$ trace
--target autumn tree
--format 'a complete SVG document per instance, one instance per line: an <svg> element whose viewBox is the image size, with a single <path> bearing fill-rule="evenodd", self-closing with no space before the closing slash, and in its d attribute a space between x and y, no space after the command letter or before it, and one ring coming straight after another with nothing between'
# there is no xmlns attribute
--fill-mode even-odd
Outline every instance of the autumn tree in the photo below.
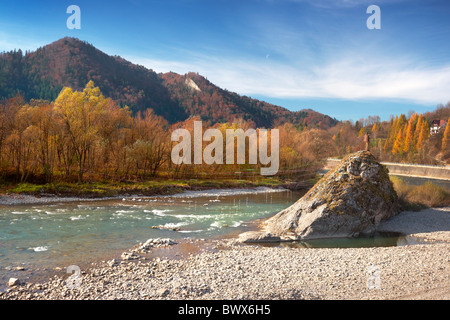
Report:
<svg viewBox="0 0 450 320"><path fill-rule="evenodd" d="M404 114L399 115L401 116L396 116L395 119L391 119L391 123L386 141L385 140L384 150L388 152L392 152L394 145L395 142L398 136L399 132L404 126L407 122L406 118Z"/></svg>
<svg viewBox="0 0 450 320"><path fill-rule="evenodd" d="M11 163L15 168L15 174L20 180L22 182L26 176L29 168L28 165L28 161L30 158L30 153L32 150L31 145L32 139L31 141L30 131L26 132L26 131L30 124L30 119L29 115L25 112L23 107L16 112L13 122L14 126L6 140L6 143L9 150L10 157Z"/></svg>
<svg viewBox="0 0 450 320"><path fill-rule="evenodd" d="M68 137L68 140L75 154L78 167L78 181L83 182L83 175L85 171L89 153L93 147L98 138L99 124L99 118L108 111L107 106L108 102L101 93L99 88L94 86L93 81L90 81L82 92L74 91L70 88L64 88L59 95L55 102L55 114L61 120L62 126L62 134Z"/></svg>
<svg viewBox="0 0 450 320"><path fill-rule="evenodd" d="M301 133L294 125L289 123L285 123L280 127L278 127L279 131L279 144L280 142L279 153L280 169L285 170L296 169L304 165L304 160L302 156L300 148L299 149L300 144L299 144Z"/></svg>
<svg viewBox="0 0 450 320"><path fill-rule="evenodd" d="M371 130L374 135L377 134L379 128L378 127L377 123L374 123Z"/></svg>
<svg viewBox="0 0 450 320"><path fill-rule="evenodd" d="M298 147L302 155L304 160L306 160L308 164L312 164L318 161L324 160L327 157L334 155L335 149L332 142L332 138L329 133L323 130L319 129L311 129L302 132L298 142L299 146Z"/></svg>
<svg viewBox="0 0 450 320"><path fill-rule="evenodd" d="M15 128L15 123L16 115L19 110L25 103L24 98L20 95L15 96L15 97L5 100L0 103L0 168L6 168L11 160L11 157L8 157L11 151L8 147L6 140Z"/></svg>
<svg viewBox="0 0 450 320"><path fill-rule="evenodd" d="M443 136L442 143L441 151L444 159L450 159L450 117L447 122Z"/></svg>
<svg viewBox="0 0 450 320"><path fill-rule="evenodd" d="M193 165L187 164L183 162L176 164L172 163L172 161L168 161L168 168L171 173L172 178L183 176L194 175L195 173L195 169ZM170 128L170 132L173 132L178 129L185 129L189 131L190 137L194 137L194 121L201 121L201 118L198 116L193 116L184 121L173 124ZM180 141L171 141L170 149L172 150L176 145L178 145L182 138L181 137ZM189 156L192 160L194 156L194 151L192 143L191 146L191 153Z"/></svg>
<svg viewBox="0 0 450 320"><path fill-rule="evenodd" d="M36 168L40 168L40 170L44 176L44 180L47 182L51 181L53 173L53 167L55 159L54 145L53 141L55 125L54 120L53 106L46 101L39 101L31 100L30 105L26 105L21 108L18 115L23 119L26 119L25 142L28 138L30 144L33 148L32 153L32 165Z"/></svg>
<svg viewBox="0 0 450 320"><path fill-rule="evenodd" d="M342 156L348 153L356 151L358 148L358 132L356 127L354 127L350 121L347 121L327 131L331 134L331 138L334 143L333 149L336 149L337 156Z"/></svg>
<svg viewBox="0 0 450 320"><path fill-rule="evenodd" d="M405 139L403 147L404 154L411 155L416 151L415 147L416 147L414 136L415 136L416 125L418 120L418 116L415 112L410 118L406 129Z"/></svg>
<svg viewBox="0 0 450 320"><path fill-rule="evenodd" d="M136 139L134 143L128 147L128 153L129 161L134 163L136 170L142 170L144 176L148 173L152 176L154 176L163 163L168 160L168 155L170 144L169 142L168 125L167 121L161 117L154 114L152 109L148 109L142 114L140 113L135 117L133 125L133 131Z"/></svg>
<svg viewBox="0 0 450 320"><path fill-rule="evenodd" d="M403 127L399 128L392 150L392 154L400 158L404 155L404 144L407 126L404 123Z"/></svg>
<svg viewBox="0 0 450 320"><path fill-rule="evenodd" d="M418 125L417 128L418 132L417 137L417 142L416 146L417 150L421 150L423 147L425 142L429 136L430 134L430 128L427 122L428 121L423 120L424 121L421 121L420 129Z"/></svg>
<svg viewBox="0 0 450 320"><path fill-rule="evenodd" d="M132 140L130 133L132 122L131 112L127 106L122 108L109 98L105 106L105 111L98 114L97 124L98 128L97 134L98 138L97 148L98 148L98 160L101 164L104 178L108 177L108 170L112 170L114 176L117 175L119 171L124 169L122 163L125 163L126 155L124 155L125 149L126 147Z"/></svg>

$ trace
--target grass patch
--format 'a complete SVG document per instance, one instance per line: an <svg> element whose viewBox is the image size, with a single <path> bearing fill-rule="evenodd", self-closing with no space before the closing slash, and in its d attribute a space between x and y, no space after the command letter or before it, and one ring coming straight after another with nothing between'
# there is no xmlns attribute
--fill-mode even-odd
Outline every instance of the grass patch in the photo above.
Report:
<svg viewBox="0 0 450 320"><path fill-rule="evenodd" d="M390 178L396 191L402 206L404 210L412 210L416 211L428 207L441 207L450 206L450 190L431 182L427 182L418 186L406 184L400 177L390 177Z"/></svg>
<svg viewBox="0 0 450 320"><path fill-rule="evenodd" d="M280 186L286 183L286 182L274 177L268 178L265 177L253 180L215 179L194 179L178 180L158 179L146 181L132 181L118 182L110 181L106 182L78 183L54 182L56 183L40 184L22 183L12 186L3 191L6 192L39 196L49 194L66 197L70 196L87 198L104 197L108 197L124 195L161 195L179 193L187 190L191 190L231 188L247 188L265 186Z"/></svg>
<svg viewBox="0 0 450 320"><path fill-rule="evenodd" d="M100 197L113 196L117 194L117 193L113 186L108 185L99 183L52 183L40 185L38 184L22 183L8 190L8 192L22 194L36 195L51 194L63 196L95 197L94 196Z"/></svg>

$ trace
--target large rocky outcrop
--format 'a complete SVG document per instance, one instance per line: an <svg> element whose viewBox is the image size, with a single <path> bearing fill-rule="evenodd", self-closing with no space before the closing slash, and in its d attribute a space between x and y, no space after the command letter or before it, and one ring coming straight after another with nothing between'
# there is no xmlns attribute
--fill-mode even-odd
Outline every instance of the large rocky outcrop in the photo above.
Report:
<svg viewBox="0 0 450 320"><path fill-rule="evenodd" d="M399 212L398 197L389 178L387 169L375 160L372 154L367 151L361 151L347 156L332 170L327 173L312 189L293 205L265 221L262 226L262 231L242 233L239 238L243 242L260 242L287 241L320 238L356 236L360 234L373 232L380 221L390 218Z"/></svg>

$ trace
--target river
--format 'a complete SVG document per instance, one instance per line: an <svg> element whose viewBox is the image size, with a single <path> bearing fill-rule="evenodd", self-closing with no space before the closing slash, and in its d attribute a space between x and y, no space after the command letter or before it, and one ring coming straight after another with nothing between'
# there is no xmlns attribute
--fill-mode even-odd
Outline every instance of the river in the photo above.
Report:
<svg viewBox="0 0 450 320"><path fill-rule="evenodd" d="M190 238L210 238L224 236L233 233L246 231L250 228L248 224L257 219L268 217L289 206L301 197L304 192L265 188L251 189L194 191L170 196L125 198L121 199L24 205L0 206L0 270L8 270L20 266L27 268L52 268L84 263L126 250L150 238L169 238L173 239Z"/></svg>
<svg viewBox="0 0 450 320"><path fill-rule="evenodd" d="M53 270L57 267L64 268L70 265L81 265L92 261L119 256L121 252L151 238L192 239L207 239L227 236L250 230L255 220L269 217L289 206L299 199L305 192L261 187L254 189L235 189L194 191L168 196L142 197L88 201L60 202L55 203L0 206L0 281L3 285L16 268ZM389 237L388 241L362 240L357 246L397 245L397 238ZM340 246L337 239L326 242L310 242L307 247ZM341 246L354 246L355 242L350 243L345 239ZM417 180L413 183L424 183L423 179Z"/></svg>

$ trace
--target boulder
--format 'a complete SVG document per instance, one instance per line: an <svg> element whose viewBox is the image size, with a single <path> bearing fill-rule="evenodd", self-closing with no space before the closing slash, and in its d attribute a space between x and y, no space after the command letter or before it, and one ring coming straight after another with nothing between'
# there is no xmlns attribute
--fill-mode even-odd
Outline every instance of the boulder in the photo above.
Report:
<svg viewBox="0 0 450 320"><path fill-rule="evenodd" d="M291 206L265 221L262 226L262 231L257 234L255 232L240 234L239 241L244 242L288 241L321 238L358 236L363 233L370 233L374 231L379 223L399 213L400 209L397 195L389 178L388 170L376 160L369 151L361 151L345 157L334 169L329 171L320 181L299 200Z"/></svg>
<svg viewBox="0 0 450 320"><path fill-rule="evenodd" d="M21 284L21 281L17 278L10 278L8 282L8 286L11 287L17 286Z"/></svg>
<svg viewBox="0 0 450 320"><path fill-rule="evenodd" d="M239 241L245 243L250 243L271 242L279 242L283 240L278 236L274 236L268 232L250 231L239 235Z"/></svg>

